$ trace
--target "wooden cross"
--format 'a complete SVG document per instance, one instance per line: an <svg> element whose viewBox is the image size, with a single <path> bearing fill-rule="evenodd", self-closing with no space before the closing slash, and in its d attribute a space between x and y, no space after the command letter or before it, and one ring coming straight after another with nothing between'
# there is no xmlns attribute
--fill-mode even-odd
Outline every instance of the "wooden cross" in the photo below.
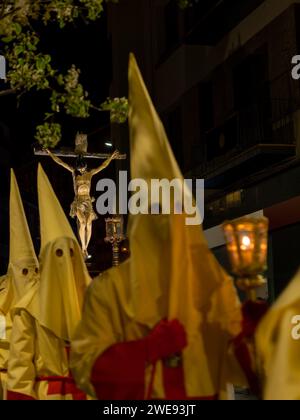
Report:
<svg viewBox="0 0 300 420"><path fill-rule="evenodd" d="M104 153L89 153L87 150L88 143L87 139L87 135L83 134L77 134L75 141L75 150L64 148L65 149L55 150L51 152L58 157L75 158L81 156L85 159L90 159L105 160L109 158L112 154ZM48 156L47 152L40 147L35 145L34 150L34 154L37 156ZM124 154L119 156L115 159L120 160L126 160L128 155Z"/></svg>

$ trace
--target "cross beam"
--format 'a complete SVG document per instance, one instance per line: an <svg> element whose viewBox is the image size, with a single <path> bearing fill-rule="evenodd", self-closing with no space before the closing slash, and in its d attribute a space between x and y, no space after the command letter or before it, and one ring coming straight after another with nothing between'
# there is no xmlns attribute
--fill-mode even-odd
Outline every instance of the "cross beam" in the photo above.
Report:
<svg viewBox="0 0 300 420"><path fill-rule="evenodd" d="M72 158L77 158L80 154L76 154L73 150L69 150L65 149L66 150L58 150L52 151L53 154L59 157ZM112 154L102 153L83 153L82 156L86 159L92 159L103 160L108 159L111 155ZM47 152L46 151L42 149L34 148L34 154L37 156L48 156ZM128 155L124 154L123 154L116 158L116 160L126 160Z"/></svg>

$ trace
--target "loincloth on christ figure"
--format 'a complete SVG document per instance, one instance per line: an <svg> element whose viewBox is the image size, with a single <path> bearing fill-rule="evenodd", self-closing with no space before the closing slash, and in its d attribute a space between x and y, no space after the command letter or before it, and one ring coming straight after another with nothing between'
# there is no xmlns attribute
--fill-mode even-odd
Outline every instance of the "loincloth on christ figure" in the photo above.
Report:
<svg viewBox="0 0 300 420"><path fill-rule="evenodd" d="M85 218L93 220L97 220L98 218L97 214L95 212L92 204L95 200L95 199L88 196L83 196L77 195L79 196L76 196L72 204L71 205L70 215L73 219L74 218L78 217L78 213L79 213L85 217Z"/></svg>

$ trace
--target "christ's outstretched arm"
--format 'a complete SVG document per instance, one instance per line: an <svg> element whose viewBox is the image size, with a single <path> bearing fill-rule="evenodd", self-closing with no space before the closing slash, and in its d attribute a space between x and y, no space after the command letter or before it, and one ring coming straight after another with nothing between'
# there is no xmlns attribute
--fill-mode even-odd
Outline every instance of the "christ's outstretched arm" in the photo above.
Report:
<svg viewBox="0 0 300 420"><path fill-rule="evenodd" d="M63 167L69 171L72 172L75 170L69 165L63 161L58 157L52 153L49 149L45 149L49 156L59 165Z"/></svg>
<svg viewBox="0 0 300 420"><path fill-rule="evenodd" d="M119 156L119 151L116 150L112 155L111 157L107 159L104 163L97 168L91 171L91 175L93 176L97 174L103 170L107 167L108 167L112 160L118 158Z"/></svg>

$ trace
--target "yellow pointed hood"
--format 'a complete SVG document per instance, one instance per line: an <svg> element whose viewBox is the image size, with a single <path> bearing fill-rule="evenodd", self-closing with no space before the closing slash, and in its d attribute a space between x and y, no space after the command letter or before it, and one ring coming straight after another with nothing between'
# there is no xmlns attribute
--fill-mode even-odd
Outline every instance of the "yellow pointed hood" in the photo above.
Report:
<svg viewBox="0 0 300 420"><path fill-rule="evenodd" d="M75 240L77 240L64 212L50 183L50 182L41 165L39 163L38 172L38 194L40 218L41 242L41 253L45 246L49 243L60 237L66 237Z"/></svg>
<svg viewBox="0 0 300 420"><path fill-rule="evenodd" d="M11 182L10 205L10 252L9 263L12 264L23 260L31 262L38 266L38 261L33 244L27 221L16 178L13 170L11 170Z"/></svg>
<svg viewBox="0 0 300 420"><path fill-rule="evenodd" d="M38 173L38 193L40 217L41 243L41 248L40 259L41 264L40 283L38 294L39 304L38 311L36 304L31 306L31 313L42 325L50 330L58 337L66 341L71 341L74 331L80 321L85 290L87 286L90 282L90 278L85 265L80 247L71 227L55 194L47 176L39 164Z"/></svg>
<svg viewBox="0 0 300 420"><path fill-rule="evenodd" d="M37 282L38 278L38 270L39 266L28 225L21 197L16 178L13 170L11 170L10 212L10 249L9 262L6 285L5 300L1 305L6 313L19 300L24 296L31 286Z"/></svg>
<svg viewBox="0 0 300 420"><path fill-rule="evenodd" d="M166 300L165 296L169 295L169 270L171 262L170 246L171 236L170 222L171 218L167 215L139 215L129 217L129 234L132 259L132 278L134 306L135 315L140 322L150 326L166 315ZM145 180L149 188L153 179L166 179L170 181L176 179L183 183L183 177L173 154L163 126L154 107L133 54L130 54L129 63L129 115L131 158L131 177ZM145 254L150 268L142 271L138 265L144 258ZM140 306L141 300L145 303L146 308ZM205 242L200 229L201 241ZM163 301L164 307L160 306ZM160 279L165 279L164 283Z"/></svg>
<svg viewBox="0 0 300 420"><path fill-rule="evenodd" d="M152 179L166 179L170 180L177 179L183 183L183 176L175 159L162 123L154 107L133 54L131 54L129 61L129 117L131 148L131 178L141 178L146 181L149 187ZM144 215L130 216L129 225L129 234L132 254L142 256L145 248L152 249L151 255L156 255L157 261L152 261L154 268L164 266L169 270L171 261L167 262L171 257L170 246L172 235L182 235L182 239L190 250L202 248L202 251L213 257L208 248L201 225L187 226L185 222L185 214L179 215L174 214L174 209L171 205L171 215ZM158 286L156 292L152 290L156 288L151 271L145 274L145 284L143 289L147 295L149 286L151 290L150 295L154 293L156 299L161 293L161 285ZM206 287L207 294L214 289L215 285L211 280ZM214 278L217 285L223 281L217 274ZM184 189L183 194L187 195L191 193L188 189ZM222 269L215 260L215 268ZM189 252L189 259L194 257L193 252ZM171 253L179 252L178 259L181 252L175 249ZM174 300L170 306L174 307ZM162 260L166 263L161 264ZM168 249L168 255L165 254Z"/></svg>
<svg viewBox="0 0 300 420"><path fill-rule="evenodd" d="M201 225L186 225L186 214L175 214L175 202L170 215L130 215L129 234L131 249L131 279L133 303L133 310L136 320L149 326L154 324L163 318L178 319L183 323L187 332L189 345L184 354L184 363L187 394L193 397L201 395L207 396L220 395L224 389L220 380L222 365L228 343L228 337L239 332L241 319L240 306L235 288L231 279L218 263L208 247ZM143 178L149 186L152 179L178 179L182 196L193 194L184 187L182 174L175 159L163 126L150 98L134 56L131 53L129 67L129 118L131 149L131 178Z"/></svg>

